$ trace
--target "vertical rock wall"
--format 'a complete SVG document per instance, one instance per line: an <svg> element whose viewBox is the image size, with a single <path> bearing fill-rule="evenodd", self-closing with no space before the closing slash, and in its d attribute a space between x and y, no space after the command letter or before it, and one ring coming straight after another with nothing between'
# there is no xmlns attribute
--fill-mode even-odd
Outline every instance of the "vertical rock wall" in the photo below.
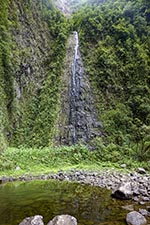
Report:
<svg viewBox="0 0 150 225"><path fill-rule="evenodd" d="M56 135L56 139L59 144L68 144L87 143L95 137L101 135L102 124L97 120L96 112L94 106L94 100L88 79L87 75L85 73L79 49L78 33L74 32L70 37L68 44L65 69L64 74L64 78L65 78L62 82L64 87L62 87L62 94L61 109L58 120L57 125L58 135Z"/></svg>
<svg viewBox="0 0 150 225"><path fill-rule="evenodd" d="M51 40L52 38L50 34L48 24L44 21L42 13L42 6L39 1L33 0L32 3L24 1L14 0L9 7L10 13L9 18L12 23L11 30L12 44L13 42L12 55L13 57L12 62L13 66L12 70L13 78L13 94L14 96L12 100L13 109L11 122L12 126L9 132L9 138L11 142L16 145L24 144L26 142L30 139L32 127L38 110L36 105L38 101L39 95L43 87L43 83L46 78L47 80L47 74L49 70L47 63L51 49ZM16 17L14 20L14 12Z"/></svg>
<svg viewBox="0 0 150 225"><path fill-rule="evenodd" d="M0 105L0 146L4 146L3 149L8 145L17 146L23 145L30 146L48 146L50 140L53 127L53 123L56 118L57 98L58 100L61 72L65 51L65 47L67 35L67 26L65 18L61 12L55 7L52 0L26 0L7 0L0 3L0 83L1 81L0 93L2 99Z"/></svg>

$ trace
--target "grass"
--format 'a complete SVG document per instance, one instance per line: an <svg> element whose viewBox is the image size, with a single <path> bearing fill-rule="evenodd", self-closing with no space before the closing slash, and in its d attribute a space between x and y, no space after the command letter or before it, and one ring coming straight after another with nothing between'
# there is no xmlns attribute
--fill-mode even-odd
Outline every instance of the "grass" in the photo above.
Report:
<svg viewBox="0 0 150 225"><path fill-rule="evenodd" d="M131 159L126 158L118 160L118 162L113 162L109 161L106 157L102 158L101 153L102 152L98 150L94 151L89 151L87 147L82 145L77 145L69 147L64 146L59 148L53 147L41 148L43 149L37 148L9 148L0 155L0 176L19 176L24 174L41 175L39 174L55 173L61 170L67 171L71 169L75 169L77 170L81 169L89 171L98 171L110 169L120 170L124 172L130 170L135 169L138 167L143 167L148 169L146 163L142 162L134 161ZM119 165L126 162L127 168L122 170ZM19 166L19 170L15 169Z"/></svg>

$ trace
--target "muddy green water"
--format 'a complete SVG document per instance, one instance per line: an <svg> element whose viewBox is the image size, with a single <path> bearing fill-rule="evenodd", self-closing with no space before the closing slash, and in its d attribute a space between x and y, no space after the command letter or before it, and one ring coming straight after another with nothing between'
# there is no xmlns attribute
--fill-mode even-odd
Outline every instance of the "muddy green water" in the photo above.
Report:
<svg viewBox="0 0 150 225"><path fill-rule="evenodd" d="M110 191L87 185L83 185L75 183L51 181L43 181L21 182L17 182L0 185L0 225L17 225L26 217L27 217L39 214L39 215L43 215L45 224L55 216L59 214L68 214L72 215L76 217L79 225L125 225L125 218L127 211L121 207L132 203L128 201L120 201L110 198Z"/></svg>

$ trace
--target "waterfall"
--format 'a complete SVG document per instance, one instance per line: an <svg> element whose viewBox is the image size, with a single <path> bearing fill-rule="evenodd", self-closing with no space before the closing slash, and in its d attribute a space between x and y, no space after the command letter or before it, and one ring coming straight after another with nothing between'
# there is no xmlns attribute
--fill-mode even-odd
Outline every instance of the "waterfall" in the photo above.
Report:
<svg viewBox="0 0 150 225"><path fill-rule="evenodd" d="M77 69L77 65L78 61L77 60L79 59L78 52L79 42L78 38L78 34L75 30L74 35L75 41L74 56L74 57L72 65L71 81L70 96L70 113L69 120L70 130L72 142L74 145L77 141L77 115L76 106L78 98L78 86L77 81L78 83Z"/></svg>
<svg viewBox="0 0 150 225"><path fill-rule="evenodd" d="M59 115L57 126L58 133L55 139L58 144L65 144L70 145L80 143L87 143L91 140L97 136L101 136L102 124L97 120L97 116L96 111L94 105L94 99L87 74L85 73L79 47L79 41L78 34L75 30L70 37L68 43L66 58L65 69L62 79L61 109Z"/></svg>
<svg viewBox="0 0 150 225"><path fill-rule="evenodd" d="M93 98L92 96L90 87L86 74L85 74L82 60L79 49L79 41L78 34L76 31L73 33L74 37L75 44L74 51L74 56L72 66L71 80L70 91L70 105L69 126L70 130L69 132L69 136L71 140L70 140L72 144L75 144L79 142L88 142L92 136L96 135L94 136L100 135L94 131L93 128L98 126L102 124L97 122L94 107Z"/></svg>

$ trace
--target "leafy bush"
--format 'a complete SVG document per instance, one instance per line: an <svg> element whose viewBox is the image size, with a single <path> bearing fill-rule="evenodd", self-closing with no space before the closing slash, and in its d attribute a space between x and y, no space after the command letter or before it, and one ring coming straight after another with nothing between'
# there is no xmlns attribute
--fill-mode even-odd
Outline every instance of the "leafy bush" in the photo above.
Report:
<svg viewBox="0 0 150 225"><path fill-rule="evenodd" d="M149 126L150 104L150 100L149 96L150 92L149 80L150 62L149 52L150 42L146 39L150 31L150 22L148 18L149 12L149 6L147 1L127 1L125 0L105 1L94 0L73 15L74 28L79 31L82 52L87 73L88 73L94 93L96 97L95 104L106 133L105 142L107 146L112 143L117 146L120 145L118 152L125 146L129 149L133 148L133 154L136 155L138 151L142 156L144 149L144 138L149 134L142 131L144 125Z"/></svg>

